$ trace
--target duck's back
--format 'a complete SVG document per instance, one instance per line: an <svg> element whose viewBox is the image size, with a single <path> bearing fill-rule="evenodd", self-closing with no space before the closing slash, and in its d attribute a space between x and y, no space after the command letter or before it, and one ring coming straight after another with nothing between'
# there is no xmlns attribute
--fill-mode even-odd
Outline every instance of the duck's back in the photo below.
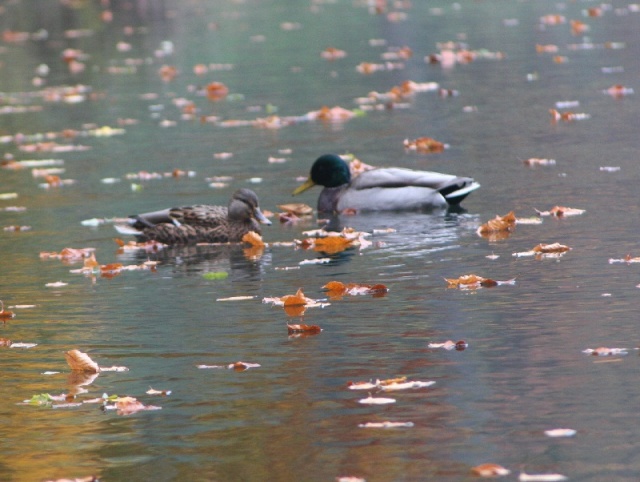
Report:
<svg viewBox="0 0 640 482"><path fill-rule="evenodd" d="M224 206L206 205L195 205L170 209L170 217L182 224L201 227L213 228L226 223L228 214L228 208Z"/></svg>

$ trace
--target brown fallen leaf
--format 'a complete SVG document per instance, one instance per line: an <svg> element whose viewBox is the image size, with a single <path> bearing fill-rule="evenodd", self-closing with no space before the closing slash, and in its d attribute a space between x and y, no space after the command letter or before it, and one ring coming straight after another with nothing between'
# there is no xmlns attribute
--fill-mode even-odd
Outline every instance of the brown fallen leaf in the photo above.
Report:
<svg viewBox="0 0 640 482"><path fill-rule="evenodd" d="M406 150L414 151L420 153L438 153L442 152L447 148L446 144L429 137L421 137L414 140L405 139L403 143Z"/></svg>
<svg viewBox="0 0 640 482"><path fill-rule="evenodd" d="M278 205L278 208L285 212L294 214L297 216L304 216L313 214L313 208L307 204L301 203L291 203L287 204L282 204Z"/></svg>
<svg viewBox="0 0 640 482"><path fill-rule="evenodd" d="M499 285L508 284L512 285L515 284L515 279L503 281L498 281L473 274L469 274L467 275L463 275L458 278L454 279L445 278L445 280L448 284L448 288L473 289L484 287L494 287Z"/></svg>
<svg viewBox="0 0 640 482"><path fill-rule="evenodd" d="M327 290L329 297L339 297L343 295L360 295L371 294L375 296L383 296L388 292L388 288L382 284L369 285L365 284L349 283L346 284L338 281L331 281L323 286L322 289Z"/></svg>
<svg viewBox="0 0 640 482"><path fill-rule="evenodd" d="M498 239L504 239L500 236L508 237L515 228L517 219L513 211L510 211L509 213L503 216L498 215L493 219L483 224L477 229L478 236L494 239L497 235Z"/></svg>
<svg viewBox="0 0 640 482"><path fill-rule="evenodd" d="M557 258L563 256L567 252L571 250L571 248L565 245L556 242L548 244L541 243L537 245L529 251L513 253L513 256L518 257L530 256L534 256L539 259L546 258Z"/></svg>

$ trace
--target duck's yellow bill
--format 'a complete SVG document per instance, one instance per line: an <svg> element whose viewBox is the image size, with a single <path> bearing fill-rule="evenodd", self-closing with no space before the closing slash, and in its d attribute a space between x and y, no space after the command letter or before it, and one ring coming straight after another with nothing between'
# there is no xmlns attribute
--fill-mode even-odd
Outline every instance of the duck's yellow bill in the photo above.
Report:
<svg viewBox="0 0 640 482"><path fill-rule="evenodd" d="M293 191L292 195L296 195L301 193L307 190L315 185L315 183L309 177L303 184L299 186Z"/></svg>

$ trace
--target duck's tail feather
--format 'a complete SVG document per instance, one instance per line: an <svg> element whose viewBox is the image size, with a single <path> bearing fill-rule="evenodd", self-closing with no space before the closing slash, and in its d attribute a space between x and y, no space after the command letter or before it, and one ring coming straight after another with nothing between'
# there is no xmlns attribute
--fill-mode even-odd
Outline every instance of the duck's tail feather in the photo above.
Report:
<svg viewBox="0 0 640 482"><path fill-rule="evenodd" d="M127 224L115 224L114 227L118 233L122 234L123 235L140 236L143 234L142 231L137 229L131 225Z"/></svg>
<svg viewBox="0 0 640 482"><path fill-rule="evenodd" d="M457 205L472 192L480 187L480 184L476 182L471 178L456 178L437 190L445 198L449 205Z"/></svg>

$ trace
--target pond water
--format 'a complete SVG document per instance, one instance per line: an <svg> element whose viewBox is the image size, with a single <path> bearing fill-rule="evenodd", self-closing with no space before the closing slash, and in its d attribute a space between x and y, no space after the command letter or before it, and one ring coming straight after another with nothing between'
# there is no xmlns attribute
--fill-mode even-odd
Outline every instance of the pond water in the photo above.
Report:
<svg viewBox="0 0 640 482"><path fill-rule="evenodd" d="M1 138L4 161L61 160L59 177L76 182L53 188L29 169L0 169L0 226L31 226L30 231L0 231L0 300L17 315L0 326L1 338L37 346L1 348L0 479L9 482L95 476L104 481L317 481L353 477L370 481L477 480L471 468L484 463L498 463L512 472L502 480L518 480L521 474L561 474L578 481L636 481L640 475L638 404L638 264L608 262L638 253L638 102L640 9L637 4L547 1L373 2L346 0L277 0L50 2L15 0L0 7ZM331 255L328 264L299 264L327 254L275 244L308 237L303 232L319 227L316 216L263 228L266 250L255 256L240 245L119 253L111 218L159 208L196 203L224 204L239 186L255 189L264 210L278 212L277 204L299 201L315 207L319 188L292 199L291 193L319 154L350 153L372 166L392 165L472 176L482 185L457 211L340 215L336 223L372 234L370 244ZM261 300L302 291L313 299L326 299L322 286L332 281L387 285L386 296L344 296L294 316ZM39 256L66 248L94 248L99 264L159 262L156 270L127 271L111 277L70 273L83 265ZM74 404L104 395L130 396L160 409L123 415L95 404L61 407L20 403L44 393L75 394ZM584 214L519 225L505 239L491 240L475 234L481 224L512 211L524 219L557 205L586 210ZM65 351L82 350L101 366L127 366L127 372L104 372L82 384L65 363ZM384 93L408 80L446 89L419 92L383 108L356 102L373 91ZM435 385L396 392L349 390L348 383L402 377ZM468 290L448 288L445 279L470 274L516 283ZM341 122L299 121L301 116L325 106L354 110L356 117ZM561 257L542 259L512 255L554 241L573 248ZM465 47L477 57L469 63L429 64L424 57ZM449 145L441 154L406 151L402 141L428 136ZM324 331L311 337L288 337L286 323L319 325ZM227 86L230 94L215 103L202 94L203 87L215 81ZM197 368L239 361L261 365L244 371ZM592 356L583 351L600 347L627 348L627 355ZM394 404L369 406L357 402L369 395L396 399ZM428 347L449 340L469 343L465 351ZM397 428L361 428L360 423L412 422ZM575 429L573 437L549 438L545 429ZM549 109L575 113L574 120L553 120ZM347 55L329 61L320 54L331 47ZM175 78L166 80L158 73L163 65L175 67ZM556 162L528 168L523 159L551 159ZM355 68L365 61L381 69L366 75ZM616 84L628 89L616 98L605 91ZM168 396L147 395L148 388L172 391ZM226 279L205 279L209 272L227 272ZM158 179L139 179L142 172L161 174ZM108 221L93 227L82 223L94 218ZM271 117L267 127L247 122ZM229 177L221 187L214 183L216 175ZM251 299L217 301L242 295ZM161 175L178 170L191 175Z"/></svg>

